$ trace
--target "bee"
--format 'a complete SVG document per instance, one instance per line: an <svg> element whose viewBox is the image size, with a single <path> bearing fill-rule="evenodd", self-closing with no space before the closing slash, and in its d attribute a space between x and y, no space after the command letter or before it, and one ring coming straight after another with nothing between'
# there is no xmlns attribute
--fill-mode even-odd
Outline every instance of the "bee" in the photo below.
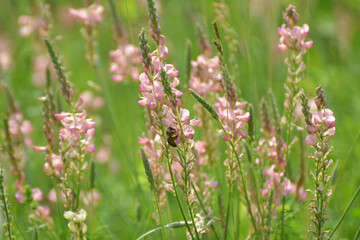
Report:
<svg viewBox="0 0 360 240"><path fill-rule="evenodd" d="M168 144L173 147L177 147L177 142L178 134L175 128L174 128L170 126L167 130L166 132L167 140Z"/></svg>

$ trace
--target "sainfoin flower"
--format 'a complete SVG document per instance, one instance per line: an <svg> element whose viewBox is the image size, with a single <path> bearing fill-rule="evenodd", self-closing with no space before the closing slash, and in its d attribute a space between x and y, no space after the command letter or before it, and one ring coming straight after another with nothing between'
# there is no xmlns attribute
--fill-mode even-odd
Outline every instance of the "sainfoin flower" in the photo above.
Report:
<svg viewBox="0 0 360 240"><path fill-rule="evenodd" d="M306 125L306 129L309 133L305 140L307 145L312 146L314 146L317 142L317 137L320 134L319 129L323 127L324 135L328 137L332 137L335 133L335 129L336 121L334 115L334 113L329 109L321 109L323 110L313 112L310 124Z"/></svg>
<svg viewBox="0 0 360 240"><path fill-rule="evenodd" d="M179 134L178 133L177 143L178 141L179 143L182 138L182 134L184 135L183 136L189 139L193 139L193 138L195 131L193 127L198 125L199 124L199 120L190 120L189 115L190 114L189 110L185 109L180 109L180 124L177 120L177 118L169 107L165 105L163 108L164 108L164 115L166 116L162 121L163 124L167 127L171 127L175 129Z"/></svg>
<svg viewBox="0 0 360 240"><path fill-rule="evenodd" d="M250 113L244 111L244 110L248 102L235 102L234 108L231 108L225 96L223 97L218 97L218 102L214 105L221 121L225 121L224 127L227 132L232 139L244 138L248 135L244 129L246 124L250 118ZM224 135L224 139L227 140L225 136Z"/></svg>
<svg viewBox="0 0 360 240"><path fill-rule="evenodd" d="M33 32L38 31L41 33L44 33L46 28L46 23L44 19L40 18L36 18L29 16L25 15L21 15L18 19L18 23L20 27L19 31L19 35L22 37L26 37L32 34Z"/></svg>
<svg viewBox="0 0 360 240"><path fill-rule="evenodd" d="M103 6L96 2L95 2L87 8L83 8L77 9L70 8L69 11L70 16L76 20L82 22L87 26L92 26L103 21L103 10L104 10Z"/></svg>
<svg viewBox="0 0 360 240"><path fill-rule="evenodd" d="M141 83L139 87L143 97L138 103L143 106L148 105L150 109L161 108L165 104L165 100L166 94L164 90L164 87L161 81L161 77L160 73L163 68L170 84L171 91L173 95L177 98L181 96L183 93L176 89L180 82L177 77L179 72L175 68L172 64L164 64L164 61L167 57L167 48L165 45L165 37L161 35L160 39L160 43L159 50L155 50L150 56L151 61L150 63L150 69L143 65L144 72L139 75L139 79ZM149 71L152 73L152 78L149 74ZM180 102L176 101L177 105Z"/></svg>
<svg viewBox="0 0 360 240"><path fill-rule="evenodd" d="M141 58L140 49L130 44L128 44L119 46L116 50L110 52L111 64L109 71L113 74L112 78L114 82L123 82L126 78L130 78L136 81L139 79L139 75L137 67L137 64L141 63Z"/></svg>
<svg viewBox="0 0 360 240"><path fill-rule="evenodd" d="M273 199L274 203L278 205L280 204L282 200L282 196L287 196L291 192L294 187L291 183L289 179L283 176L283 172L279 173L275 171L276 166L274 165L273 165L268 168L263 170L263 175L266 177L265 188L261 190L261 195L265 195L269 194L271 190L274 190L274 194Z"/></svg>
<svg viewBox="0 0 360 240"><path fill-rule="evenodd" d="M86 112L84 109L82 112L73 114L71 113L67 113L63 112L55 115L55 116L62 124L65 127L59 131L59 137L60 141L70 145L69 146L73 149L79 147L83 148L90 153L95 151L94 144L91 144L91 140L95 131L94 127L95 123L90 119L86 119Z"/></svg>
<svg viewBox="0 0 360 240"><path fill-rule="evenodd" d="M280 43L277 47L281 50L285 50L288 48L296 48L297 50L301 50L304 54L306 51L306 49L311 48L313 44L313 41L306 41L306 37L308 36L309 32L309 26L305 23L301 28L300 26L296 26L292 29L288 28L284 23L279 29L278 27L278 33L281 37L280 38Z"/></svg>
<svg viewBox="0 0 360 240"><path fill-rule="evenodd" d="M221 85L221 77L219 59L218 57L209 58L205 55L199 55L196 61L191 61L192 69L192 74L189 81L190 85L190 88L197 92L197 93L203 97L206 97L208 93L213 92L220 92L222 88Z"/></svg>
<svg viewBox="0 0 360 240"><path fill-rule="evenodd" d="M279 49L283 51L288 48L300 51L303 56L305 53L307 48L311 48L313 44L313 41L306 41L306 39L309 34L309 27L307 24L303 24L303 26L295 26L300 16L296 13L296 9L294 6L290 5L284 14L284 19L286 23L281 26L278 30L278 34L280 35L280 43L278 46Z"/></svg>

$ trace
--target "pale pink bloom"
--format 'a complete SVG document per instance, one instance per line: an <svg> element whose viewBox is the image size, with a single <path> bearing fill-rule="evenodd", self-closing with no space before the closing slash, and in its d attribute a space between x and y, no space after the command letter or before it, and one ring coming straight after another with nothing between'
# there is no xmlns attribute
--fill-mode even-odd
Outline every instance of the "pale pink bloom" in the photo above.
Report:
<svg viewBox="0 0 360 240"><path fill-rule="evenodd" d="M77 9L70 8L69 11L70 16L76 20L82 22L87 26L93 26L97 23L98 23L102 22L103 18L103 12L104 8L97 2L95 2L87 8L83 8Z"/></svg>
<svg viewBox="0 0 360 240"><path fill-rule="evenodd" d="M334 113L329 109L323 109L320 111L316 111L312 114L311 121L311 125L307 125L306 127L307 131L312 134L307 136L305 140L306 144L310 146L314 146L316 143L318 133L319 134L320 134L318 131L323 125L324 129L324 136L327 136L332 137L335 133L336 120L334 116Z"/></svg>
<svg viewBox="0 0 360 240"><path fill-rule="evenodd" d="M309 34L309 26L305 23L302 27L298 26L290 27L283 24L280 29L279 27L278 29L278 33L280 36L280 43L278 46L279 49L283 51L289 48L293 49L294 48L301 51L303 55L306 51L306 49L311 48L313 44L313 41L307 41L305 40L306 38Z"/></svg>
<svg viewBox="0 0 360 240"><path fill-rule="evenodd" d="M276 166L272 165L267 169L263 169L263 175L266 177L265 188L261 190L261 195L265 195L269 194L272 189L274 192L273 200L277 205L281 203L282 196L286 196L290 194L289 193L293 191L294 186L291 184L290 180L285 177L283 177L283 172L277 172Z"/></svg>
<svg viewBox="0 0 360 240"><path fill-rule="evenodd" d="M45 173L50 174L51 172L52 167L56 176L60 176L63 168L63 162L60 155L57 155L53 153L52 156L51 162L52 166L50 166L49 160L50 156L48 155L46 156L47 162L44 163L43 169Z"/></svg>
<svg viewBox="0 0 360 240"><path fill-rule="evenodd" d="M217 181L213 182L208 182L208 185L210 188L214 188L218 187L219 183L220 182Z"/></svg>
<svg viewBox="0 0 360 240"><path fill-rule="evenodd" d="M49 202L55 203L57 200L56 192L54 188L52 188L48 194L47 198Z"/></svg>
<svg viewBox="0 0 360 240"><path fill-rule="evenodd" d="M7 42L3 41L0 39L0 69L7 70L9 69L10 65L10 61L9 44L8 46Z"/></svg>
<svg viewBox="0 0 360 240"><path fill-rule="evenodd" d="M298 187L295 184L292 188L292 189L291 193L295 196L297 200L301 201L305 201L307 198L307 194L305 190L304 190L302 186Z"/></svg>
<svg viewBox="0 0 360 240"><path fill-rule="evenodd" d="M15 200L20 203L25 202L26 199L23 193L23 191L19 190L15 193Z"/></svg>
<svg viewBox="0 0 360 240"><path fill-rule="evenodd" d="M217 56L213 58L209 59L206 55L200 55L197 57L197 61L191 61L192 69L192 73L189 82L190 88L196 91L200 96L206 97L208 93L214 92L218 92L222 90L221 83L221 74L219 60Z"/></svg>
<svg viewBox="0 0 360 240"><path fill-rule="evenodd" d="M228 102L225 96L223 97L218 97L218 102L214 104L217 114L219 115L219 119L222 120L225 129L229 136L234 139L245 138L247 135L245 128L246 123L250 120L250 112L243 112L248 102L235 102L235 106L231 108L231 103ZM226 141L228 140L226 136L222 137Z"/></svg>
<svg viewBox="0 0 360 240"><path fill-rule="evenodd" d="M20 27L19 31L19 35L22 37L26 37L32 34L33 32L38 31L42 34L45 34L46 28L46 22L41 18L36 18L29 16L25 15L21 15L18 19L18 23Z"/></svg>
<svg viewBox="0 0 360 240"><path fill-rule="evenodd" d="M88 110L97 110L103 107L105 103L104 99L101 97L100 96L96 97L91 91L87 90L80 94L80 96L83 102L81 106L85 109Z"/></svg>
<svg viewBox="0 0 360 240"><path fill-rule="evenodd" d="M62 125L65 127L59 131L59 139L63 142L68 142L74 151L76 147L80 145L84 147L86 151L90 153L94 151L94 146L90 142L92 138L95 131L94 127L95 123L90 119L86 119L86 112L84 109L82 112L74 114L68 113L63 112L59 114L55 114L56 118L61 121Z"/></svg>
<svg viewBox="0 0 360 240"><path fill-rule="evenodd" d="M35 211L35 215L42 219L47 219L50 215L50 208L47 206L38 206Z"/></svg>
<svg viewBox="0 0 360 240"><path fill-rule="evenodd" d="M18 18L18 24L21 26L19 30L19 35L23 37L29 36L36 28L36 20L29 16L23 15Z"/></svg>
<svg viewBox="0 0 360 240"><path fill-rule="evenodd" d="M94 208L97 208L98 204L98 203L101 199L102 198L100 193L95 189L93 189L93 193L90 191L85 194L83 194L83 201L86 206L90 207L92 203L93 205L94 203Z"/></svg>
<svg viewBox="0 0 360 240"><path fill-rule="evenodd" d="M311 134L306 137L305 141L308 146L312 146L316 145L316 134L314 133L315 134Z"/></svg>
<svg viewBox="0 0 360 240"><path fill-rule="evenodd" d="M97 151L96 158L97 159L99 163L104 164L108 162L110 158L110 150L106 147L102 147Z"/></svg>
<svg viewBox="0 0 360 240"><path fill-rule="evenodd" d="M43 197L42 191L38 188L34 188L33 190L32 188L32 193L33 201L38 202L42 201Z"/></svg>
<svg viewBox="0 0 360 240"><path fill-rule="evenodd" d="M19 111L15 111L10 114L8 122L9 126L9 131L12 136L17 136L23 138L26 145L26 146L31 147L32 145L32 141L29 137L30 133L33 131L33 127L31 123L27 120L24 120L22 113Z"/></svg>
<svg viewBox="0 0 360 240"><path fill-rule="evenodd" d="M49 192L47 196L48 201L52 203L56 203L57 199L57 197L56 192L54 188L52 188ZM65 200L65 193L61 191L60 193L59 191L61 201L64 202ZM70 189L66 189L66 193L68 196L68 198L71 194L71 190Z"/></svg>
<svg viewBox="0 0 360 240"><path fill-rule="evenodd" d="M48 150L48 146L32 146L34 152L38 152L47 151Z"/></svg>
<svg viewBox="0 0 360 240"><path fill-rule="evenodd" d="M111 64L109 71L113 74L112 79L116 82L121 82L129 78L135 81L139 80L139 74L137 68L137 64L141 63L141 56L140 49L130 44L125 45L119 45L118 49L110 52Z"/></svg>
<svg viewBox="0 0 360 240"><path fill-rule="evenodd" d="M179 79L177 78L178 72L173 65L169 64L164 65L162 61L156 51L151 54L152 60L151 70L155 73L151 80L146 72L144 72L139 75L139 79L141 83L139 87L142 94L142 99L138 103L143 106L148 105L151 110L156 108L160 108L165 104L166 95L164 91L164 86L162 85L160 72L163 69L168 77L168 79L172 94L176 97L182 96L182 92L181 92L175 88L179 85Z"/></svg>
<svg viewBox="0 0 360 240"><path fill-rule="evenodd" d="M162 123L167 127L171 127L173 128L179 133L177 142L180 142L182 136L181 135L181 130L185 137L189 139L193 139L193 134L194 136L195 131L193 127L198 125L199 124L199 120L190 120L189 115L189 111L186 109L181 108L180 111L180 121L181 127L179 124L175 115L169 107L165 105L163 108L164 112L164 113L166 117L162 119Z"/></svg>
<svg viewBox="0 0 360 240"><path fill-rule="evenodd" d="M48 57L44 55L40 55L42 56L37 56L33 61L33 65L32 63L34 73L31 79L32 80L32 84L37 87L42 87L45 85L46 81L46 70L49 66L51 70L54 71L52 66L50 63L49 57Z"/></svg>
<svg viewBox="0 0 360 240"><path fill-rule="evenodd" d="M182 178L181 173L183 169L183 168L179 162L178 161L174 161L171 167L174 173L174 174L177 179L181 179Z"/></svg>
<svg viewBox="0 0 360 240"><path fill-rule="evenodd" d="M198 155L202 155L206 153L206 142L202 141L196 141L195 144L194 148Z"/></svg>

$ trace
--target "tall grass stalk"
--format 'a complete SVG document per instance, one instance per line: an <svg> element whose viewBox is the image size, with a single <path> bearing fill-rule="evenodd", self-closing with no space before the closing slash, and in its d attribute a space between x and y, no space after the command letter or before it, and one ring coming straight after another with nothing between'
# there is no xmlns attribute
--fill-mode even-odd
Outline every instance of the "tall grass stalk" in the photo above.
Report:
<svg viewBox="0 0 360 240"><path fill-rule="evenodd" d="M338 228L341 223L348 212L353 203L360 192L360 184L359 186L355 192L352 198L347 206L345 210L336 224L333 229L330 233L329 236L329 240Z"/></svg>

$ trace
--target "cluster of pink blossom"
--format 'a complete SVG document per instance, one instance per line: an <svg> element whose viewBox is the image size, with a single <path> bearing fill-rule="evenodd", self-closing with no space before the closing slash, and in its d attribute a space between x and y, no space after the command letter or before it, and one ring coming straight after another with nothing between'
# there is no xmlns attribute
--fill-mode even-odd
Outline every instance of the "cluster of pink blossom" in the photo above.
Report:
<svg viewBox="0 0 360 240"><path fill-rule="evenodd" d="M181 108L180 111L179 118L180 122L178 122L177 118L171 110L167 105L163 105L163 113L165 117L165 118L162 119L162 123L167 127L171 127L178 131L180 133L177 137L176 142L179 143L183 136L189 139L193 139L193 138L195 131L193 127L197 126L198 125L200 121L198 120L190 120L189 115L190 114L189 110Z"/></svg>
<svg viewBox="0 0 360 240"><path fill-rule="evenodd" d="M19 35L22 37L26 37L37 31L42 35L46 34L46 30L47 26L45 20L42 18L36 18L29 16L25 15L21 15L18 19L18 23L20 27L19 31Z"/></svg>
<svg viewBox="0 0 360 240"><path fill-rule="evenodd" d="M1 39L0 40L0 71L7 70L9 69L10 65L10 58L9 47L7 42Z"/></svg>
<svg viewBox="0 0 360 240"><path fill-rule="evenodd" d="M317 142L317 139L320 135L321 134L330 138L335 134L335 129L336 121L334 115L334 113L329 109L326 108L313 112L312 115L310 122L306 126L306 130L307 130L309 134L306 138L306 144L310 146L315 146ZM322 132L318 130L323 127Z"/></svg>
<svg viewBox="0 0 360 240"><path fill-rule="evenodd" d="M77 9L70 8L69 11L70 16L76 20L82 22L87 26L93 26L97 23L98 23L102 22L103 18L103 14L104 8L97 2L95 2L87 8L83 8Z"/></svg>
<svg viewBox="0 0 360 240"><path fill-rule="evenodd" d="M197 165L204 165L206 163L207 143L204 141L200 141L200 140L195 142L194 149L196 152L197 156L196 161Z"/></svg>
<svg viewBox="0 0 360 240"><path fill-rule="evenodd" d="M31 80L33 85L37 87L42 87L45 85L46 81L46 70L49 66L52 72L54 72L54 70L50 65L50 60L47 56L43 55L38 55L40 56L35 57L32 64L32 68L34 72Z"/></svg>
<svg viewBox="0 0 360 240"><path fill-rule="evenodd" d="M43 199L43 195L42 191L38 188L34 188L30 191L32 191L32 195L33 201L38 202L42 201ZM26 199L26 197L24 195L24 189L22 186L20 191L19 189L15 194L15 197L16 201L21 203L25 201Z"/></svg>
<svg viewBox="0 0 360 240"><path fill-rule="evenodd" d="M49 155L46 156L46 161L43 167L44 172L50 175L53 173L54 174L59 177L60 177L62 169L63 169L63 162L61 156L53 153L51 156L51 160Z"/></svg>
<svg viewBox="0 0 360 240"><path fill-rule="evenodd" d="M161 78L161 70L165 71L166 77L173 80L168 83L171 89L171 93L176 97L176 106L180 107L181 103L178 99L178 97L182 96L182 92L176 89L180 82L177 77L179 72L172 64L164 64L164 61L167 57L168 50L165 44L165 38L162 34L160 37L160 44L157 50L156 50L150 54L151 59L149 65L150 65L150 69L143 63L143 68L144 72L140 74L139 79L141 83L139 87L142 94L142 99L138 103L143 106L148 106L152 110L157 109L161 109L165 104L169 104L165 101L167 95L163 86ZM171 109L166 111L166 115Z"/></svg>
<svg viewBox="0 0 360 240"><path fill-rule="evenodd" d="M306 41L306 38L309 34L309 27L306 23L302 27L298 26L294 26L297 22L299 17L294 6L290 6L285 13L284 16L286 23L281 26L281 28L278 28L278 33L281 37L280 38L280 43L278 46L279 49L283 51L287 49L287 48L299 50L304 54L308 48L311 48L313 44L313 41Z"/></svg>
<svg viewBox="0 0 360 240"><path fill-rule="evenodd" d="M33 131L33 127L29 120L24 120L23 114L19 111L14 111L9 117L8 123L9 125L9 131L11 135L15 138L15 137L23 139L26 146L31 147L32 145L32 141L29 137L29 134Z"/></svg>
<svg viewBox="0 0 360 240"><path fill-rule="evenodd" d="M240 138L244 138L248 135L244 129L246 124L250 119L250 113L243 110L247 107L247 102L239 102L237 101L233 104L229 103L225 96L223 97L218 97L218 102L214 105L221 121L225 120L224 127L230 138L236 140ZM223 138L226 142L228 140L226 136L223 136Z"/></svg>
<svg viewBox="0 0 360 240"><path fill-rule="evenodd" d="M141 58L140 49L130 44L129 44L119 46L116 50L110 52L110 57L112 62L109 71L113 73L112 78L114 82L120 82L124 81L128 76L135 81L139 80L139 75L137 67L137 64L141 63Z"/></svg>
<svg viewBox="0 0 360 240"><path fill-rule="evenodd" d="M61 121L62 125L66 128L61 129L59 133L59 137L60 141L71 147L71 153L75 153L77 146L85 150L89 153L95 152L95 145L91 144L91 140L95 131L94 127L95 123L90 119L86 119L86 112L84 109L82 112L73 114L74 113L67 113L63 112L55 115L56 118Z"/></svg>
<svg viewBox="0 0 360 240"><path fill-rule="evenodd" d="M82 100L83 101L82 106L87 111L94 111L100 109L104 106L105 102L104 98L100 96L94 96L94 93L88 89L80 94L80 96Z"/></svg>
<svg viewBox="0 0 360 240"><path fill-rule="evenodd" d="M219 59L217 56L209 59L206 55L203 54L198 56L196 61L191 61L192 69L192 74L190 78L189 83L190 88L197 92L201 96L206 98L210 92L220 92L222 88L221 83L222 76L221 78Z"/></svg>
<svg viewBox="0 0 360 240"><path fill-rule="evenodd" d="M268 138L261 138L258 143L258 147L257 149L259 153L263 155L263 159L264 163L266 159L271 161L271 163L275 163L277 169L284 169L286 165L286 162L283 155L284 151L285 151L286 145L281 139L280 141L275 137L277 136L271 136Z"/></svg>
<svg viewBox="0 0 360 240"><path fill-rule="evenodd" d="M276 167L275 165L271 165L268 169L264 169L262 174L266 177L266 181L264 186L265 188L260 190L262 195L268 195L272 189L273 191L273 202L275 203L275 207L280 206L278 205L282 203L282 197L284 196L288 196L290 193L297 197L300 201L302 201L306 200L307 195L301 185L298 189L296 185L296 184L291 183L291 182L288 178L284 177L284 172L280 172L276 171Z"/></svg>

